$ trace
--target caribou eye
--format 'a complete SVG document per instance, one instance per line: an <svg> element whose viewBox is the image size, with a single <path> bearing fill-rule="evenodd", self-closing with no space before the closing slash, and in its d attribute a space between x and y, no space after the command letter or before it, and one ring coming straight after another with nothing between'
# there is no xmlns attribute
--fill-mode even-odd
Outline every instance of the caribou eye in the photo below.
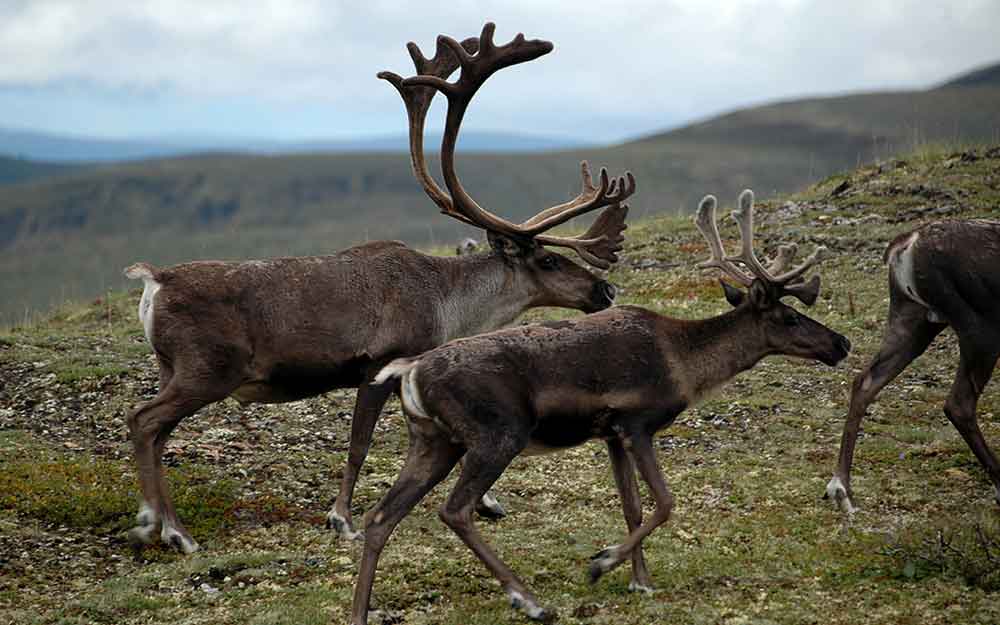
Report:
<svg viewBox="0 0 1000 625"><path fill-rule="evenodd" d="M540 267L547 270L555 269L558 263L556 256L552 255L548 255L541 258L538 262Z"/></svg>
<svg viewBox="0 0 1000 625"><path fill-rule="evenodd" d="M793 314L788 314L783 316L783 321L786 326L797 326L800 322L799 318L797 314L791 313Z"/></svg>

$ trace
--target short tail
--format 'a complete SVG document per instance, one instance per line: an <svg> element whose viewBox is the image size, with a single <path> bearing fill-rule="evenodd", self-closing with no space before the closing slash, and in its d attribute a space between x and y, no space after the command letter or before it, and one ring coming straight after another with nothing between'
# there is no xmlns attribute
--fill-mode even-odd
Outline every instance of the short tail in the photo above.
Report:
<svg viewBox="0 0 1000 625"><path fill-rule="evenodd" d="M130 279L141 279L145 281L153 281L157 280L158 269L149 263L141 262L140 263L136 263L124 269L124 275Z"/></svg>
<svg viewBox="0 0 1000 625"><path fill-rule="evenodd" d="M376 376L371 384L380 385L390 380L398 378L400 382L399 392L404 411L409 417L430 418L426 409L423 404L416 380L417 367L420 363L420 357L402 358L394 360L384 367Z"/></svg>
<svg viewBox="0 0 1000 625"><path fill-rule="evenodd" d="M373 385L381 385L392 379L400 378L410 371L419 362L419 358L398 358L389 363L379 371L372 382Z"/></svg>

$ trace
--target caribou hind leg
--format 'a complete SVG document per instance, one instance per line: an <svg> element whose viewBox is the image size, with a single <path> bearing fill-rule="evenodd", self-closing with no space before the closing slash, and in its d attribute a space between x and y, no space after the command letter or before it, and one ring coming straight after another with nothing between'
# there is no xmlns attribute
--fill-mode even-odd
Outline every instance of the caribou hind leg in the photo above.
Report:
<svg viewBox="0 0 1000 625"><path fill-rule="evenodd" d="M996 503L1000 506L1000 463L986 442L978 425L976 412L978 400L984 388L990 379L998 359L998 349L1000 338L985 339L981 337L970 339L960 335L960 362L952 388L944 407L945 414L958 431L987 473L994 486Z"/></svg>
<svg viewBox="0 0 1000 625"><path fill-rule="evenodd" d="M634 463L628 455L620 439L614 438L607 441L608 448L616 484L621 500L628 531L631 533L641 526L642 520L642 510L640 497L636 480ZM632 551L632 580L628 588L633 591L652 592L653 586L646 566L641 545Z"/></svg>
<svg viewBox="0 0 1000 625"><path fill-rule="evenodd" d="M594 583L604 574L615 568L637 551L641 552L641 541L658 527L669 519L674 503L674 498L666 484L656 458L652 443L651 435L643 433L629 436L624 442L624 447L633 458L640 474L652 493L656 504L653 514L643 523L631 531L622 543L609 547L594 555L589 568L590 582Z"/></svg>
<svg viewBox="0 0 1000 625"><path fill-rule="evenodd" d="M408 419L410 444L406 462L394 484L370 513L370 522L365 529L363 554L355 586L355 593L352 605L352 625L366 625L372 587L379 557L391 533L403 517L436 485L448 475L463 453L463 449L434 431L435 426L427 422L415 423Z"/></svg>
<svg viewBox="0 0 1000 625"><path fill-rule="evenodd" d="M138 525L128 532L130 543L138 549L154 540L155 530L159 528L161 541L184 554L199 550L199 546L178 518L165 480L162 458L167 440L180 421L191 415L204 406L225 398L239 386L241 378L237 375L238 367L227 367L222 370L233 372L229 376L219 375L216 370L177 362L174 369L168 364L161 361L160 390L155 398L135 409L126 419L138 469L143 499L137 518Z"/></svg>
<svg viewBox="0 0 1000 625"><path fill-rule="evenodd" d="M192 414L207 403L197 399L189 398L173 383L166 386L154 399L140 406L130 414L127 420L129 431L138 468L143 499L137 518L138 525L130 530L128 535L131 543L137 549L154 541L155 530L160 529L161 540L184 553L192 553L200 548L176 517L164 477L162 454L168 436L182 419Z"/></svg>
<svg viewBox="0 0 1000 625"><path fill-rule="evenodd" d="M892 284L890 288L890 304L889 319L879 351L863 372L853 380L849 411L842 434L838 464L833 477L827 485L825 498L832 498L844 512L853 513L856 509L850 480L854 451L861 423L870 404L884 387L901 373L912 361L923 353L934 339L947 325L928 320L928 309L906 297Z"/></svg>
<svg viewBox="0 0 1000 625"><path fill-rule="evenodd" d="M339 493L332 508L328 513L326 519L326 528L335 530L340 537L350 540L361 539L361 533L354 530L350 507L359 472L369 450L375 425L392 390L393 384L373 385L370 378L366 378L359 387L352 419L348 461L344 468ZM378 367L371 368L377 372Z"/></svg>
<svg viewBox="0 0 1000 625"><path fill-rule="evenodd" d="M543 622L552 622L555 618L555 612L541 608L535 596L516 575L497 555L478 532L473 521L473 513L477 504L507 467L523 448L525 444L509 439L499 441L491 440L489 450L473 448L464 456L461 474L454 488L439 513L440 517L476 555L499 582L510 599L512 607L522 610L530 618Z"/></svg>

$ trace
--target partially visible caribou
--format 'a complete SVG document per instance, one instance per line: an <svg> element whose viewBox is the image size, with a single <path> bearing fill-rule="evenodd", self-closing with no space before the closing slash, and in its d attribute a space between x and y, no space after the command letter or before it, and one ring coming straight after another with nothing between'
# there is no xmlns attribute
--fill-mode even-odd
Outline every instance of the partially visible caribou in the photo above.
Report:
<svg viewBox="0 0 1000 625"><path fill-rule="evenodd" d="M886 249L883 260L887 262L890 301L887 325L879 352L853 382L849 412L843 432L837 468L826 490L826 496L833 499L844 512L853 513L857 507L851 485L851 467L860 425L868 407L883 387L890 382L929 346L935 337L950 326L958 337L960 352L958 368L944 411L985 469L995 488L995 499L1000 505L1000 464L985 440L977 422L976 409L979 397L992 375L1000 354L1000 220L956 220L929 224L896 237Z"/></svg>
<svg viewBox="0 0 1000 625"><path fill-rule="evenodd" d="M465 70L456 86L444 80L460 65L468 67L471 53L494 68L530 60L551 50L551 43L518 41L502 48L492 47L490 23L481 38L439 45L436 55L428 61L412 43L408 46L419 76L405 80L387 71L379 75L399 89L408 113L411 164L416 178L445 215L486 230L491 251L449 259L424 255L398 242L380 241L354 247L333 255L233 262L201 261L161 269L142 262L127 268L126 275L145 282L138 313L159 365L159 394L129 414L127 421L138 467L143 499L130 539L138 547L153 541L157 530L162 541L188 554L199 548L178 518L164 481L162 459L168 437L180 421L206 405L232 396L242 402L279 403L315 396L335 388L358 387L349 451L338 497L326 523L345 537L355 538L350 505L358 473L368 451L374 426L391 390L371 383L376 373L393 358L418 354L449 340L502 327L531 307L557 306L595 313L614 302L614 286L545 246L570 247L595 268L607 269L619 258L627 209L622 202L636 191L632 174L612 180L603 168L596 186L585 162L582 166L582 192L571 201L543 210L520 225L506 221L476 204L459 182L453 158L462 115L476 88L492 71L474 76ZM450 103L440 156L448 194L428 174L423 153L424 119L436 90L444 90ZM575 217L602 208L601 214L581 237L558 236L545 233Z"/></svg>
<svg viewBox="0 0 1000 625"><path fill-rule="evenodd" d="M723 283L725 296L735 309L714 318L692 321L673 319L635 306L621 306L573 320L524 326L456 340L419 356L392 361L374 380L399 390L409 429L410 445L407 460L396 481L370 514L352 608L352 625L365 625L376 567L384 545L397 524L462 459L461 475L438 514L496 577L513 605L534 619L547 622L555 617L486 543L473 524L472 509L516 456L556 452L599 438L606 442L629 533L623 541L594 555L589 569L591 582L631 558L633 590L648 591L653 586L642 553L642 540L670 517L674 501L657 462L652 436L706 394L770 354L786 354L834 365L847 356L851 343L843 336L780 301L790 295L811 306L819 292L819 277L804 282L803 274L822 257L825 248L819 248L798 267L787 269L795 250L787 245L765 266L753 252L753 194L748 190L741 195L735 216L741 229L742 252L735 257L726 256L715 221L716 198L708 196L701 202L697 223L709 246L711 258L699 266L719 269L747 291ZM636 467L656 502L655 510L645 523L635 476ZM503 48L516 52L520 39ZM468 60L473 70L487 61Z"/></svg>
<svg viewBox="0 0 1000 625"><path fill-rule="evenodd" d="M479 242L472 238L467 237L461 240L456 246L455 250L456 256L460 256L472 254L478 251L479 247Z"/></svg>

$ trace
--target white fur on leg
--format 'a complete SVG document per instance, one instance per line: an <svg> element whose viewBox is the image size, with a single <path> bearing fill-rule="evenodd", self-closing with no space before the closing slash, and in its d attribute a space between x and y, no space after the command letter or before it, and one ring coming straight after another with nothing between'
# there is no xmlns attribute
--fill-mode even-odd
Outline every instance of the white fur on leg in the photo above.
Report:
<svg viewBox="0 0 1000 625"><path fill-rule="evenodd" d="M488 491L482 496L481 501L482 506L489 510L496 518L507 516L505 510L496 498Z"/></svg>
<svg viewBox="0 0 1000 625"><path fill-rule="evenodd" d="M331 509L326 516L327 529L332 529L337 533L339 537L348 540L359 540L363 539L363 534L359 531L354 531L351 526L344 517L338 514L335 510Z"/></svg>
<svg viewBox="0 0 1000 625"><path fill-rule="evenodd" d="M592 556L589 568L590 583L594 583L604 574L611 570L621 562L619 555L620 545L613 545Z"/></svg>
<svg viewBox="0 0 1000 625"><path fill-rule="evenodd" d="M839 476L834 476L827 485L826 492L828 498L832 499L839 508L844 512L850 515L854 514L858 510L853 504L842 481Z"/></svg>
<svg viewBox="0 0 1000 625"><path fill-rule="evenodd" d="M155 530L155 525L144 525L135 527L134 527L127 532L128 539L134 548L141 548L142 545L147 545L152 543Z"/></svg>
<svg viewBox="0 0 1000 625"><path fill-rule="evenodd" d="M628 590L631 592L640 592L646 594L651 594L655 591L652 587L637 583L634 580L629 582Z"/></svg>
<svg viewBox="0 0 1000 625"><path fill-rule="evenodd" d="M544 616L544 610L532 601L526 598L519 592L512 590L508 590L508 595L510 599L511 606L515 609L519 609L525 612L530 618L538 620Z"/></svg>
<svg viewBox="0 0 1000 625"><path fill-rule="evenodd" d="M158 515L154 509L145 501L140 504L140 508L136 516L136 521L139 526L148 526L155 525L158 520Z"/></svg>

